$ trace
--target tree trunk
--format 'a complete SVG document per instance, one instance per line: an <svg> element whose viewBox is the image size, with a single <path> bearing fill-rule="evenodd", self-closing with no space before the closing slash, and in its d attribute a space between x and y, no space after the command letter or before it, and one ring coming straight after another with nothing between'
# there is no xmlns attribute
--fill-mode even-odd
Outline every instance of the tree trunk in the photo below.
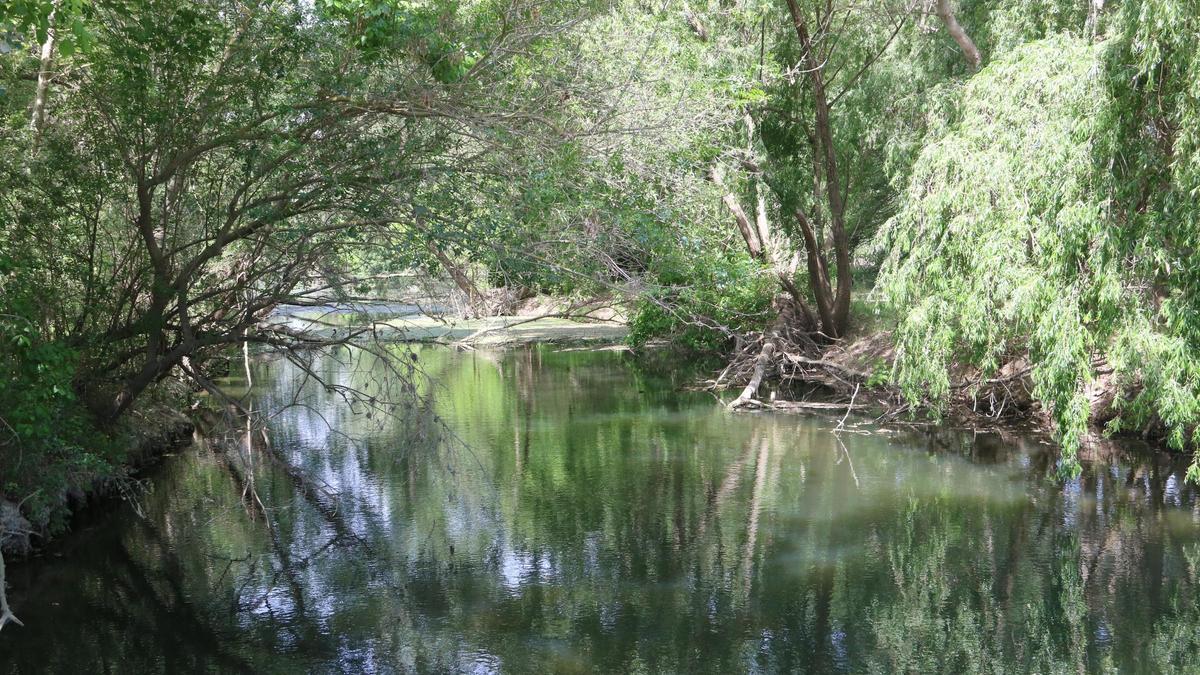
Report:
<svg viewBox="0 0 1200 675"><path fill-rule="evenodd" d="M707 29L696 14L692 10L689 4L685 0L683 8L683 17L688 25L701 42L707 42L709 37Z"/></svg>
<svg viewBox="0 0 1200 675"><path fill-rule="evenodd" d="M970 37L957 21L950 6L949 0L937 0L936 12L945 24L949 33L962 50L965 57L973 70L977 70L981 63L981 54Z"/></svg>
<svg viewBox="0 0 1200 675"><path fill-rule="evenodd" d="M796 0L787 0L796 33L804 53L803 62L813 95L815 118L815 140L819 150L818 156L823 164L825 183L825 196L830 212L830 227L833 241L837 278L837 286L827 320L823 317L823 330L830 339L844 336L848 323L852 285L849 243L844 222L845 210L830 122L830 107L825 90L823 74L823 60L818 58L804 19ZM814 288L821 282L828 286L828 272L821 258L821 250L810 252L810 278L815 269L823 275L823 279L814 279ZM815 266L811 262L814 252L820 264ZM815 235L811 247L816 248Z"/></svg>
<svg viewBox="0 0 1200 675"><path fill-rule="evenodd" d="M473 313L479 313L487 310L483 306L485 299L484 295L460 266L456 263L437 245L436 238L428 231L423 214L424 208L419 208L414 219L414 224L425 236L425 247L437 260L459 289L467 298L468 305Z"/></svg>
<svg viewBox="0 0 1200 675"><path fill-rule="evenodd" d="M746 244L749 254L754 258L760 260L764 258L763 246L756 236L750 224L748 217L732 193L727 193L722 197L722 201L734 217L737 226Z"/></svg>
<svg viewBox="0 0 1200 675"><path fill-rule="evenodd" d="M19 626L25 625L11 612L7 601L5 585L5 572L4 561L2 552L0 552L0 631L8 623L14 623Z"/></svg>
<svg viewBox="0 0 1200 675"><path fill-rule="evenodd" d="M823 257L812 227L803 211L797 210L795 215L805 242L807 264L810 287L814 296L821 322L822 331L831 337L838 336L829 332L836 324L834 310L834 299L830 287Z"/></svg>
<svg viewBox="0 0 1200 675"><path fill-rule="evenodd" d="M459 265L458 265L430 239L426 243L427 248L438 260L441 265L451 277L458 288L466 295L472 310L477 312L486 309L481 306L484 299L483 295Z"/></svg>
<svg viewBox="0 0 1200 675"><path fill-rule="evenodd" d="M45 125L46 119L46 101L52 76L53 57L56 44L56 32L55 21L57 9L57 2L54 2L48 18L48 26L45 40L41 47L39 68L34 100L30 123L31 130L35 133L35 137L39 137Z"/></svg>
<svg viewBox="0 0 1200 675"><path fill-rule="evenodd" d="M1087 31L1089 36L1094 39L1097 35L1099 31L1099 26L1100 16L1103 12L1104 6L1104 0L1090 0L1089 5L1089 9L1087 23Z"/></svg>
<svg viewBox="0 0 1200 675"><path fill-rule="evenodd" d="M770 227L767 218L765 200L760 189L756 187L756 212L755 223L752 227L747 215L732 192L726 192L722 197L722 201L734 217L735 222L752 258L770 263L782 289L788 294L804 316L808 326L815 326L817 322L811 310L793 281L794 265L785 264L770 233ZM720 171L714 167L710 172L711 179L719 186L723 188Z"/></svg>
<svg viewBox="0 0 1200 675"><path fill-rule="evenodd" d="M767 214L767 210L764 192L756 179L752 184L752 189L754 193L755 205L755 222L759 241L770 250L773 255L777 256L779 248L772 244L772 235ZM782 261L776 258L772 262L778 266Z"/></svg>

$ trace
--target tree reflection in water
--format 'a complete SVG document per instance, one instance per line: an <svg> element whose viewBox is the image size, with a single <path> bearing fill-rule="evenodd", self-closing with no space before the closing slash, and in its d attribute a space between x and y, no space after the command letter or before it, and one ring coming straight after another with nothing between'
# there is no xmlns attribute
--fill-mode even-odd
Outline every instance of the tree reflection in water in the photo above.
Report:
<svg viewBox="0 0 1200 675"><path fill-rule="evenodd" d="M707 399L681 392L610 353L558 353L541 348L494 354L419 353L428 381L410 415L382 420L352 413L331 392L304 387L302 406L283 406L303 376L281 363L258 364L256 405L275 410L269 440L295 470L284 470L256 440L243 452L219 452L203 444L163 463L140 520L125 508L62 543L64 558L12 567L13 601L27 625L1 670L210 670L751 672L755 671L997 672L1197 669L1200 614L1195 602L1200 546L1197 497L1172 459L1153 455L1096 457L1074 483L1053 482L1053 456L1036 438L975 436L958 432L831 434L837 419L728 414ZM320 362L329 377L360 386L373 376L369 358ZM251 480L261 507L242 499ZM441 421L456 443L436 435Z"/></svg>

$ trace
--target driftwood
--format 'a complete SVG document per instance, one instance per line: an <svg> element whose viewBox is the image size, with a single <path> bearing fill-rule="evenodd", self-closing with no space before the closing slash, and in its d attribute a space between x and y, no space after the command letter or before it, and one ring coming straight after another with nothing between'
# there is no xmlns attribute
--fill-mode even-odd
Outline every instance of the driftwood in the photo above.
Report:
<svg viewBox="0 0 1200 675"><path fill-rule="evenodd" d="M787 412L792 411L832 411L841 412L864 408L863 404L856 404L822 401L802 401L780 400L764 402L752 399L742 403L739 407Z"/></svg>
<svg viewBox="0 0 1200 675"><path fill-rule="evenodd" d="M702 387L715 392L745 385L740 395L727 405L728 409L769 410L784 412L849 412L853 410L882 409L879 419L893 420L915 408L894 386L875 382L871 371L862 369L862 363L888 358L887 352L865 345L844 343L798 325L793 316L791 321L779 320L768 332L739 335L738 345L727 366L715 379L702 383ZM989 377L975 369L957 372L951 383L950 405L954 413L977 424L990 425L1038 418L1042 410L1032 396L1032 369L1026 359L1014 358ZM1093 424L1101 424L1111 418L1113 384L1110 370L1101 361L1094 364L1099 377L1087 393L1093 402ZM764 379L773 379L778 382L784 395L765 402L754 398ZM814 386L825 391L814 396L817 400L786 400L790 388L795 396Z"/></svg>
<svg viewBox="0 0 1200 675"><path fill-rule="evenodd" d="M763 347L756 361L755 369L750 381L737 398L728 405L729 409L735 409L747 405L748 402L753 401L764 377L766 370L776 346L771 342L766 342Z"/></svg>
<svg viewBox="0 0 1200 675"><path fill-rule="evenodd" d="M4 561L2 552L0 552L0 631L8 623L14 623L20 627L24 625L13 613L8 605L5 588L5 572Z"/></svg>

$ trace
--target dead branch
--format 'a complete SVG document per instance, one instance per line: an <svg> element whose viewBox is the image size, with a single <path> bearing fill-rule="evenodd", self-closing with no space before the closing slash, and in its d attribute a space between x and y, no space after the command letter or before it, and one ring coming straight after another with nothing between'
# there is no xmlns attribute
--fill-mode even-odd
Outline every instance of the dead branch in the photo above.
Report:
<svg viewBox="0 0 1200 675"><path fill-rule="evenodd" d="M763 344L762 350L757 358L754 373L750 381L736 399L729 404L728 408L734 410L744 406L755 397L763 379L768 365L776 346L770 342Z"/></svg>
<svg viewBox="0 0 1200 675"><path fill-rule="evenodd" d="M14 623L19 626L24 626L23 622L13 614L8 604L6 594L5 571L4 561L2 551L0 551L0 631L8 623Z"/></svg>

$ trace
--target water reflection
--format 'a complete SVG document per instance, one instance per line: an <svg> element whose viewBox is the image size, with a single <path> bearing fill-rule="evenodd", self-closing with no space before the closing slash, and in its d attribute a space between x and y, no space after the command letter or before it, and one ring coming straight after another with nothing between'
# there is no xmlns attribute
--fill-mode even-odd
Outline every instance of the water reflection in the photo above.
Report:
<svg viewBox="0 0 1200 675"><path fill-rule="evenodd" d="M1076 482L1053 482L1053 456L1036 439L938 433L830 433L838 420L726 413L705 396L685 394L609 353L564 353L533 349L498 354L420 351L419 402L386 417L354 411L287 362L261 362L254 373L257 406L274 412L269 437L198 446L169 460L155 475L142 520L122 508L62 543L64 558L10 569L13 604L29 627L0 637L0 671L147 671L696 672L861 671L953 672L1194 670L1200 666L1200 609L1195 601L1200 560L1200 502L1175 461L1159 456L1094 458ZM383 392L392 387L370 355L339 353L313 363L329 381Z"/></svg>

